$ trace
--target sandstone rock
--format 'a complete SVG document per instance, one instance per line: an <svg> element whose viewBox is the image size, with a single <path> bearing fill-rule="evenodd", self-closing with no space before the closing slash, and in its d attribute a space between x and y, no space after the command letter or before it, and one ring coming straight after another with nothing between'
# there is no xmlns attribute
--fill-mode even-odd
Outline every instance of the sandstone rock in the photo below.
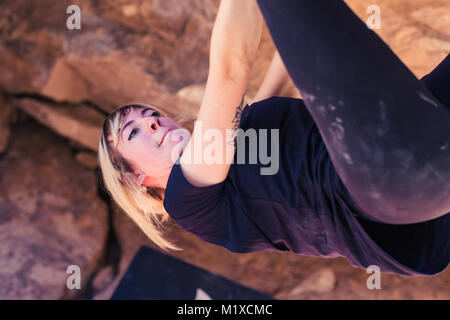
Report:
<svg viewBox="0 0 450 320"><path fill-rule="evenodd" d="M418 7L414 6L412 11L410 17L421 23L426 25L438 34L439 33L443 34L448 38L450 38L450 6L447 1L447 3L439 6L432 3L427 6L423 5Z"/></svg>
<svg viewBox="0 0 450 320"><path fill-rule="evenodd" d="M125 16L130 17L128 16L133 16L137 14L139 9L137 5L133 4L122 5L122 12Z"/></svg>
<svg viewBox="0 0 450 320"><path fill-rule="evenodd" d="M82 165L86 168L89 169L94 170L98 165L97 159L97 155L92 153L86 152L79 152L75 155L75 159Z"/></svg>
<svg viewBox="0 0 450 320"><path fill-rule="evenodd" d="M12 112L10 104L4 96L5 95L0 95L0 154L4 152L7 146L10 134L9 125L9 119L11 115Z"/></svg>
<svg viewBox="0 0 450 320"><path fill-rule="evenodd" d="M190 101L195 103L200 104L203 98L205 87L204 85L191 85L181 88L176 94L176 95Z"/></svg>
<svg viewBox="0 0 450 320"><path fill-rule="evenodd" d="M59 134L78 142L82 145L92 150L97 151L102 126L105 116L99 113L94 110L83 105L69 107L53 104L51 105L28 98L11 99L13 104L43 124L51 128Z"/></svg>
<svg viewBox="0 0 450 320"><path fill-rule="evenodd" d="M366 11L368 6L376 4L380 7L381 28L373 30L391 49L408 68L419 78L430 72L449 52L448 47L450 40L449 35L449 20L450 4L448 1L428 0L421 0L407 1L401 0L379 1L375 2L371 0L348 0L346 2L365 23L370 15Z"/></svg>
<svg viewBox="0 0 450 320"><path fill-rule="evenodd" d="M22 125L14 125L11 130L13 136L7 153L0 160L0 299L54 299L82 297L85 288L102 255L108 230L106 205L97 197L95 173L84 169L74 161L69 149L64 146L64 141L33 121ZM70 275L66 271L69 265L78 265L81 270L81 290L67 290L66 282Z"/></svg>
<svg viewBox="0 0 450 320"><path fill-rule="evenodd" d="M91 101L108 112L122 105L137 102L142 102L159 107L172 115L196 115L199 105L192 103L173 94L152 75L124 60L115 54L87 59L72 54L58 60L52 70L47 83L42 88L40 93L59 101L72 101L78 103L85 101Z"/></svg>
<svg viewBox="0 0 450 320"><path fill-rule="evenodd" d="M175 98L176 107L171 105L165 96L189 83L206 81L208 65L209 42L217 6L208 0L164 1L151 0L142 4L128 3L124 5L85 0L78 3L81 9L81 30L67 30L65 23L67 4L61 1L45 0L35 4L25 0L12 2L0 2L0 57L2 61L0 68L0 89L13 93L24 92L39 93L60 101L65 100L76 102L88 100L109 111L118 105L137 100L172 109L176 113L195 107Z"/></svg>
<svg viewBox="0 0 450 320"><path fill-rule="evenodd" d="M99 292L105 290L108 286L114 279L114 275L113 268L110 264L97 272L92 281L92 290L95 292Z"/></svg>
<svg viewBox="0 0 450 320"><path fill-rule="evenodd" d="M138 249L142 245L146 245L155 248L156 247L137 226L114 202L112 202L113 216L113 227L120 246L120 261L118 266L118 274L113 276L109 281L105 281L102 286L98 286L94 288L94 300L109 300L125 273Z"/></svg>
<svg viewBox="0 0 450 320"><path fill-rule="evenodd" d="M312 292L317 293L327 293L333 290L335 286L336 278L334 271L330 268L326 267L315 272L309 276L298 286L293 289L289 292L289 296L294 299L299 297L303 294Z"/></svg>

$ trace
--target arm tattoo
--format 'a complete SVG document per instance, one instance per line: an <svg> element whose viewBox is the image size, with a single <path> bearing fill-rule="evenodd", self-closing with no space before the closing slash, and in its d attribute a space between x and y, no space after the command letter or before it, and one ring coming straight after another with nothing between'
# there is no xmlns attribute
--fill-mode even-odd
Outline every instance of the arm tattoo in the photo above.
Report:
<svg viewBox="0 0 450 320"><path fill-rule="evenodd" d="M233 131L232 135L233 139L233 140L228 141L228 144L236 147L237 143L237 135L240 124L240 122L242 114L244 99L245 94L244 96L243 94L241 102L236 108L236 112L234 117L232 121L233 127L232 129Z"/></svg>

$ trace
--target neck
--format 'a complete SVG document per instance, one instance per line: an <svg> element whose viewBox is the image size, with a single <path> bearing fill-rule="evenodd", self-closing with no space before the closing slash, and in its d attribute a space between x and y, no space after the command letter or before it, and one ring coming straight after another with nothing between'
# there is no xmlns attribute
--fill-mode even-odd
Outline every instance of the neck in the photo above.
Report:
<svg viewBox="0 0 450 320"><path fill-rule="evenodd" d="M150 178L152 177L147 176L144 181L143 184L149 187L155 187L163 189L165 189L167 184L170 172L170 170L169 170L166 175L160 177L156 177Z"/></svg>

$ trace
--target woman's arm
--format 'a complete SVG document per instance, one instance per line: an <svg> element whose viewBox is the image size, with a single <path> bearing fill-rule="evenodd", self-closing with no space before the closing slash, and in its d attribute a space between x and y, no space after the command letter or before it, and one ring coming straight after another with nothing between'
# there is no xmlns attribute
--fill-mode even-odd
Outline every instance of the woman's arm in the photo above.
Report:
<svg viewBox="0 0 450 320"><path fill-rule="evenodd" d="M283 87L290 79L289 75L281 58L277 49L275 49L275 52L268 70L263 81L256 94L248 103L248 105L269 98L273 96L279 95Z"/></svg>
<svg viewBox="0 0 450 320"><path fill-rule="evenodd" d="M236 129L239 125L243 104L243 99L248 83L250 70L254 62L261 37L263 18L255 0L222 0L219 7L211 38L209 71L205 91L191 138L180 159L181 169L186 179L195 186L206 186L222 182L227 177L235 150L233 129ZM212 141L202 141L205 134L213 134ZM217 146L212 153L210 149L213 142Z"/></svg>

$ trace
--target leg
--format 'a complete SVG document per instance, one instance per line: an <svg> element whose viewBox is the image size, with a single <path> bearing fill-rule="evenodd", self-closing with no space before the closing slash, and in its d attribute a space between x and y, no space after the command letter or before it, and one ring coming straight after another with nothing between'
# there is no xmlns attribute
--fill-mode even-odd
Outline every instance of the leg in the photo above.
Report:
<svg viewBox="0 0 450 320"><path fill-rule="evenodd" d="M450 112L409 70L380 38L362 22L343 1L303 0L257 0L276 46L290 75L298 89L323 138L337 172L357 205L371 220L394 224L404 224L422 222L442 216L450 211Z"/></svg>

